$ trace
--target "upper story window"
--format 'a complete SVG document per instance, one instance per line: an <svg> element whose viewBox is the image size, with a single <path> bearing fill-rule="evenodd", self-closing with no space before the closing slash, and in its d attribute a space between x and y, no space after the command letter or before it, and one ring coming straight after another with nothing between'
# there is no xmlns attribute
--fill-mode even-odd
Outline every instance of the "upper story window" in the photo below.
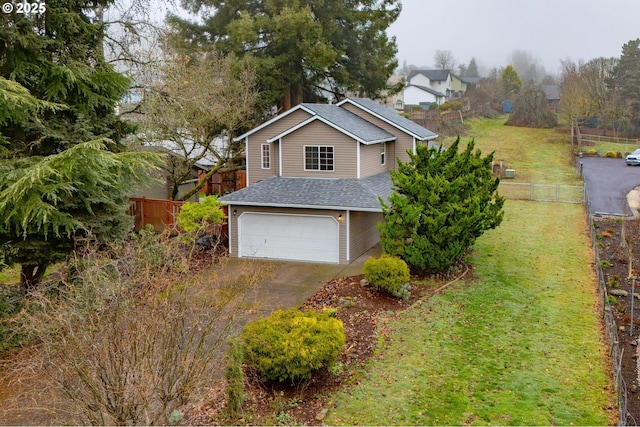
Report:
<svg viewBox="0 0 640 427"><path fill-rule="evenodd" d="M304 166L304 170L329 171L334 171L334 151L332 146L304 146L305 153Z"/></svg>
<svg viewBox="0 0 640 427"><path fill-rule="evenodd" d="M386 143L383 142L381 145L381 165L385 165L386 149Z"/></svg>
<svg viewBox="0 0 640 427"><path fill-rule="evenodd" d="M271 148L270 144L262 144L261 147L261 159L262 169L270 169L270 152Z"/></svg>

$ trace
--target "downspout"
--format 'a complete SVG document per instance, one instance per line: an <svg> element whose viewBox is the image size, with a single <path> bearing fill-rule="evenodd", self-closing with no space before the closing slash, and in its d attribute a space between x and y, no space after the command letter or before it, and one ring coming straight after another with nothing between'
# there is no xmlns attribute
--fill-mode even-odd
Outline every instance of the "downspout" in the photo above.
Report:
<svg viewBox="0 0 640 427"><path fill-rule="evenodd" d="M360 179L361 175L360 167L361 163L360 150L360 145L361 145L359 141L357 141L357 178Z"/></svg>
<svg viewBox="0 0 640 427"><path fill-rule="evenodd" d="M248 145L248 137L245 137L245 157L246 163L245 167L246 173L246 181L247 187L250 183L249 170L250 169L249 164Z"/></svg>

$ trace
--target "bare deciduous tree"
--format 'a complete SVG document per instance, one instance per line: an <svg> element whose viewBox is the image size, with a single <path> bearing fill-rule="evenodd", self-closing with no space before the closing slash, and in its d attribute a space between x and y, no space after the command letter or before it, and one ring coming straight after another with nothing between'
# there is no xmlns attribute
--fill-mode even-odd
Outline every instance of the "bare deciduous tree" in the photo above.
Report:
<svg viewBox="0 0 640 427"><path fill-rule="evenodd" d="M231 141L237 132L250 126L256 118L256 104L258 100L255 69L250 65L249 60L238 60L232 57L204 55L194 58L175 54L160 68L159 79L146 96L142 121L142 137L146 145L158 145L177 154L180 160L169 165L167 170L173 185L171 198L185 200L197 192L208 178L227 165L229 161L239 156L244 147ZM178 194L180 184L191 175L194 164L206 159L214 164L199 185L184 194Z"/></svg>
<svg viewBox="0 0 640 427"><path fill-rule="evenodd" d="M221 378L223 366L223 347L230 330L237 326L238 314L247 307L249 291L265 270L259 268L244 271L226 281L217 276L217 269L206 273L192 274L187 253L176 239L168 243L147 236L145 244L127 245L108 254L103 251L87 253L72 264L73 272L56 291L34 297L20 319L26 329L39 343L29 358L21 358L19 365L13 368L38 372L38 394L47 389L48 400L37 402L56 416L55 421L64 424L121 425L166 425L178 421L187 404L196 400L201 393Z"/></svg>
<svg viewBox="0 0 640 427"><path fill-rule="evenodd" d="M453 70L456 65L456 61L451 51L447 50L436 50L434 57L434 65L436 68Z"/></svg>
<svg viewBox="0 0 640 427"><path fill-rule="evenodd" d="M593 109L593 103L589 96L585 77L581 72L580 65L568 60L562 62L563 68L562 77L561 94L560 115L571 128L571 136L572 154L574 147L574 134L577 139L577 149L580 150L581 146L581 141L580 124Z"/></svg>

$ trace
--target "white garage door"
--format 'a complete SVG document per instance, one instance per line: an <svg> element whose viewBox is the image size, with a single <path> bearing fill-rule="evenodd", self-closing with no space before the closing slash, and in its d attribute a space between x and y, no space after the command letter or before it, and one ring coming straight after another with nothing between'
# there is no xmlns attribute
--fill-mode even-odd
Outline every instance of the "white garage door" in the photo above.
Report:
<svg viewBox="0 0 640 427"><path fill-rule="evenodd" d="M238 238L239 246L238 251L240 257L249 257L292 260L333 263L339 263L339 226L337 221L330 216L251 213L245 212L238 218Z"/></svg>

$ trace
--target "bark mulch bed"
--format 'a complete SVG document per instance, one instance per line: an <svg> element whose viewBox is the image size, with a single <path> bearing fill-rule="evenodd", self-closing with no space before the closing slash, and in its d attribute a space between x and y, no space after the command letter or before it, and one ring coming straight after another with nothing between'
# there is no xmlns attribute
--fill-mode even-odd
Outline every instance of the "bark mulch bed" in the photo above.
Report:
<svg viewBox="0 0 640 427"><path fill-rule="evenodd" d="M640 220L602 217L593 219L596 230L596 245L607 289L608 297L616 324L619 347L622 354L621 372L626 386L627 396L627 425L636 425L640 420L640 393L637 368L638 346L640 339L640 262ZM637 277L634 289L632 280L628 277Z"/></svg>
<svg viewBox="0 0 640 427"><path fill-rule="evenodd" d="M405 309L422 297L434 294L465 275L470 270L465 264L454 269L458 277L438 277L436 287L412 286L410 299L403 301L367 286L361 286L362 275L331 280L303 305L301 309L339 308L336 316L344 323L346 339L345 350L331 373L327 368L317 371L311 379L300 384L263 384L251 370L245 368L245 392L247 399L243 406L245 418L229 420L225 417L226 397L223 384L213 389L204 403L186 415L183 423L190 425L230 424L237 425L272 425L276 424L323 425L323 416L334 404L330 400L332 393L349 384L357 383L359 369L371 358L380 340L386 337L385 324L398 312Z"/></svg>

